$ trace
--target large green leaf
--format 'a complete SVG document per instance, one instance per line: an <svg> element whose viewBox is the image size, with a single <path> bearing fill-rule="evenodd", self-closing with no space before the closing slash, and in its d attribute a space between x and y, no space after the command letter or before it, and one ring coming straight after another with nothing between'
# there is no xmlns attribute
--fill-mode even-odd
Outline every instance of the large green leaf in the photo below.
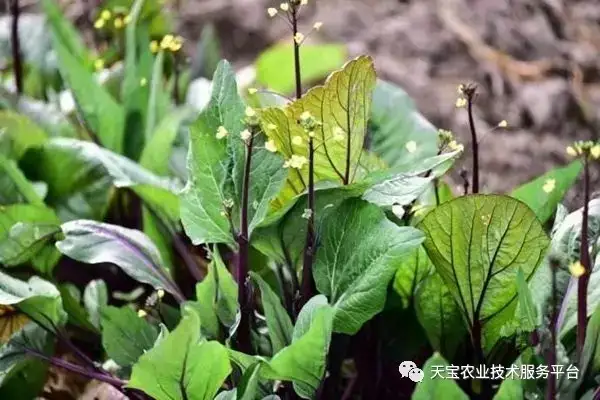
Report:
<svg viewBox="0 0 600 400"><path fill-rule="evenodd" d="M239 140L239 134L244 128L244 105L237 92L237 88L233 71L227 62L221 62L213 79L213 90L210 103L190 129L190 144L188 156L189 180L181 195L181 219L186 232L194 244L209 243L223 243L234 244L227 218L221 214L224 209L224 201L234 198L229 167L228 140ZM230 138L220 140L216 138L217 129L222 126L229 132Z"/></svg>
<svg viewBox="0 0 600 400"><path fill-rule="evenodd" d="M208 266L208 270L206 275L203 280L196 285L196 300L192 305L202 321L202 330L206 336L213 338L219 338L220 323L226 327L231 327L235 322L237 312L239 307L237 298L238 292L237 284L224 263L216 246L212 255L212 261Z"/></svg>
<svg viewBox="0 0 600 400"><path fill-rule="evenodd" d="M226 377L230 374L231 368L226 348L216 341L200 341L200 325L198 317L194 312L189 312L181 321L176 329L171 333L156 347L146 353L134 366L128 386L134 388L140 389L157 400L213 400Z"/></svg>
<svg viewBox="0 0 600 400"><path fill-rule="evenodd" d="M258 273L250 272L250 277L259 285L261 296L261 301L264 311L272 347L273 354L278 352L291 343L294 326L278 295L277 295Z"/></svg>
<svg viewBox="0 0 600 400"><path fill-rule="evenodd" d="M428 359L423 368L424 379L417 386L411 398L413 400L435 400L439 399L450 400L468 400L469 398L461 389L454 379L447 379L445 373L443 372L445 367L448 367L448 363L440 354L436 352ZM439 373L440 367L442 370L441 377Z"/></svg>
<svg viewBox="0 0 600 400"><path fill-rule="evenodd" d="M399 87L389 82L378 80L374 90L371 117L370 121L371 127L369 149L384 160L389 166L393 167L405 162L412 162L435 155L438 149L438 136L437 129L416 110L413 102L405 91ZM406 145L411 141L416 143L416 149L410 152Z"/></svg>
<svg viewBox="0 0 600 400"><path fill-rule="evenodd" d="M12 111L6 110L0 111L0 143L3 143L6 139L9 143L10 149L9 156L18 160L25 152L27 148L41 144L47 139L47 135L43 130L27 117Z"/></svg>
<svg viewBox="0 0 600 400"><path fill-rule="evenodd" d="M556 208L567 192L575 183L582 169L582 164L578 159L567 166L555 169L515 189L510 195L522 201L530 207L541 221L545 222L552 217Z"/></svg>
<svg viewBox="0 0 600 400"><path fill-rule="evenodd" d="M12 277L0 271L0 304L7 305L13 305L17 307L33 319L47 328L53 330L53 326L50 325L50 320L54 326L64 323L67 315L63 311L60 293L54 285L40 278L35 276L31 278L26 282L20 280Z"/></svg>
<svg viewBox="0 0 600 400"><path fill-rule="evenodd" d="M258 83L280 93L289 93L293 91L295 87L294 72L294 57L291 41L289 44L279 44L264 51L258 58L255 63L256 69L256 79ZM303 83L309 83L326 75L333 70L340 67L346 59L347 53L345 46L336 44L320 44L316 45L308 44L303 44L301 48L301 73Z"/></svg>
<svg viewBox="0 0 600 400"><path fill-rule="evenodd" d="M61 227L65 236L63 240L57 242L56 246L60 252L69 257L81 262L93 264L102 263L111 263L117 265L127 274L138 281L149 284L157 289L163 289L173 295L180 301L185 300L179 289L163 267L160 255L153 243L140 231L109 224L88 220L77 220L64 223Z"/></svg>
<svg viewBox="0 0 600 400"><path fill-rule="evenodd" d="M475 320L484 321L490 319L504 310L517 295L516 274L521 267L527 279L531 276L542 259L548 246L549 241L539 221L531 210L521 202L510 197L497 195L469 195L447 202L434 209L423 220L418 227L426 233L425 248L436 269L448 287L461 309L468 326L472 327Z"/></svg>
<svg viewBox="0 0 600 400"><path fill-rule="evenodd" d="M370 112L371 95L375 82L375 73L372 58L365 56L350 61L341 69L331 74L323 86L318 86L311 89L300 99L283 108L268 108L262 111L261 116L264 131L274 142L279 152L287 159L296 156L308 157L308 134L298 122L303 112L308 112L322 124L315 129L314 145L315 149L314 162L315 181L325 180L344 181L349 183L365 174L364 168L360 168L368 116ZM277 206L281 207L292 197L303 192L308 181L308 166L304 165L301 169L295 169L288 177L287 185L278 199ZM295 136L301 138L301 142L293 141ZM336 140L339 135L344 140Z"/></svg>
<svg viewBox="0 0 600 400"><path fill-rule="evenodd" d="M424 280L418 288L415 297L415 312L418 319L425 331L433 349L449 357L453 356L457 348L464 339L467 333L462 318L460 309L449 290L438 273L434 272Z"/></svg>
<svg viewBox="0 0 600 400"><path fill-rule="evenodd" d="M83 303L89 317L90 323L96 328L100 329L101 323L101 311L108 303L108 291L105 281L97 279L99 280L91 280L85 288L83 296Z"/></svg>
<svg viewBox="0 0 600 400"><path fill-rule="evenodd" d="M103 146L118 153L123 153L123 140L125 121L124 109L96 79L93 74L71 51L65 44L62 37L55 34L53 36L53 45L59 61L59 69L63 78L73 93L77 105L87 126L97 137Z"/></svg>
<svg viewBox="0 0 600 400"><path fill-rule="evenodd" d="M345 201L333 212L329 214L318 227L320 234L320 243L317 250L313 272L318 291L328 296L335 309L334 331L353 335L363 324L383 309L388 285L395 273L398 263L422 242L423 236L419 231L411 227L400 227L386 219L384 212L377 207L359 199L350 199Z"/></svg>
<svg viewBox="0 0 600 400"><path fill-rule="evenodd" d="M108 356L121 366L126 367L135 364L142 355L153 347L158 335L158 329L154 326L150 324L143 318L139 318L136 312L130 307L126 306L121 308L113 307L106 307L101 312L102 338L103 347L106 351Z"/></svg>
<svg viewBox="0 0 600 400"><path fill-rule="evenodd" d="M303 398L312 398L324 377L327 357L332 332L334 311L323 296L315 296L305 304L298 316L298 320L292 336L292 344L284 348L273 357L262 369L262 376L268 379L284 380L293 381L295 392Z"/></svg>

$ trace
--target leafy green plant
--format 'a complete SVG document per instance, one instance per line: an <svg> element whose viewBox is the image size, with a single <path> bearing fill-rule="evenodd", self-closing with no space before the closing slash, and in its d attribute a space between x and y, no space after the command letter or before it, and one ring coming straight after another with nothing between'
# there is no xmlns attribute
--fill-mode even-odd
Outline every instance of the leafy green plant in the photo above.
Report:
<svg viewBox="0 0 600 400"><path fill-rule="evenodd" d="M215 31L206 27L198 46L200 55L188 69L181 54L183 39L169 32L170 22L153 1L110 1L95 17L96 35L104 35L112 43L101 55L89 49L53 0L42 1L59 76L34 93L19 83L15 92L0 91L0 396L13 399L35 398L42 390L50 367L108 384L131 399L372 399L379 398L447 399L592 398L597 395L598 363L600 199L590 199L590 165L600 158L600 143L576 142L566 150L575 160L504 194L480 193L478 134L474 122L476 85L460 85L457 108L467 107L473 162L463 195L454 194L445 178L465 150L450 131L436 129L416 109L403 89L377 78L375 62L364 54L348 61L340 45L307 45L304 40L322 24L303 34L301 14L313 5L297 0L267 10L268 16L285 18L291 29L289 46L277 45L256 60L256 88L241 87L235 69L226 61L215 62L219 54ZM584 207L571 213L559 203L581 173L584 179ZM17 48L12 73L17 81L30 76L32 57L20 59L18 35L12 35ZM57 107L48 94L57 89L73 101L71 107ZM329 73L325 81L305 91L306 85ZM563 374L547 369L560 364Z"/></svg>

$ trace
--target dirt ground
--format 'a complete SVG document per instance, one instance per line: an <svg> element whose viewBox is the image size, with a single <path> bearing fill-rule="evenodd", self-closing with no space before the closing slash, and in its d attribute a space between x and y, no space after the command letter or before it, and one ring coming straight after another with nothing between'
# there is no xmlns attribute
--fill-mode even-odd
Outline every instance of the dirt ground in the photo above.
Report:
<svg viewBox="0 0 600 400"><path fill-rule="evenodd" d="M481 133L488 132L503 118L509 122L509 130L497 130L485 136L482 142L482 182L484 189L504 192L555 166L566 163L565 146L575 139L598 138L600 122L600 1L590 0L310 0L303 20L308 28L315 21L323 21L323 27L317 40L346 43L352 56L368 52L374 57L379 76L401 85L414 99L419 110L438 127L452 130L468 144L467 112L455 108L456 86L463 82L478 83L480 95L477 104L477 124ZM268 0L182 0L182 25L184 34L194 37L200 32L204 21L214 21L225 46L225 56L241 65L251 60L265 46L290 37L284 21L268 19L265 9L278 4ZM568 195L569 203L580 203L575 189ZM471 165L465 155L464 166Z"/></svg>
<svg viewBox="0 0 600 400"><path fill-rule="evenodd" d="M509 128L488 133L481 142L482 190L504 192L556 166L566 164L565 148L572 140L598 138L600 130L600 0L310 0L302 16L306 31L316 21L323 21L323 27L314 41L346 43L352 56L367 53L374 57L379 76L401 85L414 99L419 110L439 128L451 129L467 144L469 139L466 112L455 108L456 88L459 83L473 82L479 85L476 115L480 135L490 131L502 120L508 120ZM191 44L197 40L204 25L210 21L216 25L226 58L241 67L251 63L258 53L277 41L291 39L289 29L283 20L267 18L266 8L278 6L278 0L178 0L181 11L178 15L179 30ZM66 12L76 15L83 8L94 6L88 1L74 1ZM567 197L570 205L582 204L576 187ZM600 183L600 173L593 170L593 182ZM469 167L470 161L466 154L460 164ZM177 0L167 0L168 7L174 8ZM460 177L453 182L459 187Z"/></svg>

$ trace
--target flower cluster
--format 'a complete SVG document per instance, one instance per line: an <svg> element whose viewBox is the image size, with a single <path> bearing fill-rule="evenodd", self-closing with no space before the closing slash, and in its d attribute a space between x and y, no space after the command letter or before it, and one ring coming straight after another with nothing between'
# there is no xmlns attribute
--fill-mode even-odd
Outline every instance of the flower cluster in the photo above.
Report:
<svg viewBox="0 0 600 400"><path fill-rule="evenodd" d="M116 13L113 20L113 13L109 10L106 9L101 12L99 16L94 23L94 28L98 30L105 28L112 18L114 29L122 29L126 25L131 22L131 16L127 14L124 15Z"/></svg>
<svg viewBox="0 0 600 400"><path fill-rule="evenodd" d="M566 151L569 156L576 157L582 156L588 158L586 157L590 157L595 160L600 159L600 144L592 141L578 141L567 147Z"/></svg>
<svg viewBox="0 0 600 400"><path fill-rule="evenodd" d="M293 28L297 20L298 14L302 7L308 5L308 0L290 0L292 1L280 3L278 8L270 7L267 9L267 13L270 18L274 18L278 16L282 18ZM310 34L321 29L323 25L323 23L319 21L314 23L311 30L307 35L300 32L295 32L293 39L297 45L301 45Z"/></svg>
<svg viewBox="0 0 600 400"><path fill-rule="evenodd" d="M451 151L464 151L464 145L460 144L455 140L454 135L452 131L443 129L438 129L438 138L439 148L441 152L447 148Z"/></svg>
<svg viewBox="0 0 600 400"><path fill-rule="evenodd" d="M169 51L173 53L177 53L182 48L184 41L183 37L179 36L175 36L171 34L167 34L159 41L161 42L155 40L150 43L150 48L152 53L156 53L161 50Z"/></svg>
<svg viewBox="0 0 600 400"><path fill-rule="evenodd" d="M464 85L466 84L460 84L457 89L459 97L457 99L455 104L457 108L463 108L467 106L471 102L472 102L476 95L476 86L473 84Z"/></svg>

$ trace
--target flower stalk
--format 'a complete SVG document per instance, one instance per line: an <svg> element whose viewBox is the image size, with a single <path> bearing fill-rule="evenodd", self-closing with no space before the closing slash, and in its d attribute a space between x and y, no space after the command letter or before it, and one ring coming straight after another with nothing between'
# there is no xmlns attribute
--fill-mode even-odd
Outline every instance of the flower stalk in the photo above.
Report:
<svg viewBox="0 0 600 400"><path fill-rule="evenodd" d="M11 21L11 43L13 63L13 71L16 89L17 94L21 95L23 92L23 70L21 53L20 48L20 41L18 33L19 18L20 16L19 0L10 0L9 5L12 18Z"/></svg>
<svg viewBox="0 0 600 400"><path fill-rule="evenodd" d="M459 88L459 93L462 93L465 97L465 99L458 98L457 107L461 107L464 106L466 101L471 136L472 158L473 156L472 167L472 176L471 185L473 194L479 193L479 147L476 129L474 121L473 110L474 101L476 97L476 85L466 85L468 86L461 85Z"/></svg>
<svg viewBox="0 0 600 400"><path fill-rule="evenodd" d="M557 361L556 347L557 345L557 330L559 313L558 302L557 272L560 267L559 261L555 259L551 259L550 262L552 277L551 308L551 317L549 326L550 332L551 346L546 356L547 365L556 365ZM549 374L546 390L546 400L554 400L556 397L556 374Z"/></svg>
<svg viewBox="0 0 600 400"><path fill-rule="evenodd" d="M587 325L587 294L591 270L591 265L588 236L588 221L590 194L589 154L584 154L583 160L584 188L584 201L581 232L580 255L580 261L584 271L578 281L578 286L577 299L578 303L577 316L577 336L576 343L578 360L582 361Z"/></svg>

